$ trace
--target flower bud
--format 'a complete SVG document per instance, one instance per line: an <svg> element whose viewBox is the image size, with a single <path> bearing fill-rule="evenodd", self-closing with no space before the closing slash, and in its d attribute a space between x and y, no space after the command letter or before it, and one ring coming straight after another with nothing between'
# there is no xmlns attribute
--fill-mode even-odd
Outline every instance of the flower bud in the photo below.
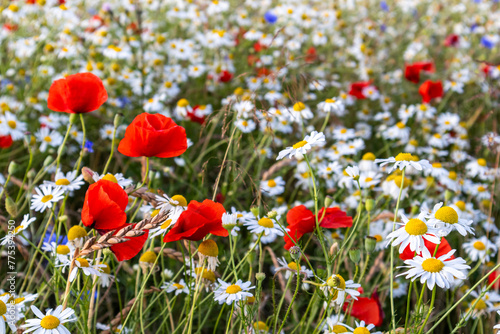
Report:
<svg viewBox="0 0 500 334"><path fill-rule="evenodd" d="M108 248L104 248L103 251L103 255L106 256L112 256L114 253Z"/></svg>
<svg viewBox="0 0 500 334"><path fill-rule="evenodd" d="M69 118L69 122L70 124L74 124L76 120L77 116L77 114L71 114Z"/></svg>
<svg viewBox="0 0 500 334"><path fill-rule="evenodd" d="M262 281L266 278L266 274L262 272L259 272L258 274L257 272L255 276L258 281Z"/></svg>
<svg viewBox="0 0 500 334"><path fill-rule="evenodd" d="M15 217L16 217L18 213L18 209L16 204L11 198L7 196L6 198L5 205L6 210L9 214L10 216Z"/></svg>
<svg viewBox="0 0 500 334"><path fill-rule="evenodd" d="M11 175L15 173L18 169L18 165L13 161L11 161L9 165L8 170L9 175Z"/></svg>
<svg viewBox="0 0 500 334"><path fill-rule="evenodd" d="M453 197L454 196L454 192L451 191L447 189L445 192L445 200L446 202L450 201Z"/></svg>
<svg viewBox="0 0 500 334"><path fill-rule="evenodd" d="M253 207L251 208L250 209L251 213L257 218L259 215L259 208L257 207Z"/></svg>
<svg viewBox="0 0 500 334"><path fill-rule="evenodd" d="M277 217L278 213L276 211L272 210L273 211L269 211L267 214L267 217L271 219L273 219Z"/></svg>
<svg viewBox="0 0 500 334"><path fill-rule="evenodd" d="M35 171L32 169L28 172L27 176L28 178L29 179L33 179L36 175Z"/></svg>
<svg viewBox="0 0 500 334"><path fill-rule="evenodd" d="M290 253L293 259L297 261L300 258L301 252L300 248L297 246L292 246L289 250Z"/></svg>
<svg viewBox="0 0 500 334"><path fill-rule="evenodd" d="M81 171L82 171L82 173L84 180L90 184L96 183L95 182L93 178L93 171L86 167L83 167Z"/></svg>
<svg viewBox="0 0 500 334"><path fill-rule="evenodd" d="M348 251L351 261L352 261L356 264L358 264L360 262L361 258L361 251L357 248L353 248Z"/></svg>
<svg viewBox="0 0 500 334"><path fill-rule="evenodd" d="M339 247L338 243L336 241L335 244L334 242L330 248L329 253L332 256L338 251Z"/></svg>
<svg viewBox="0 0 500 334"><path fill-rule="evenodd" d="M44 161L43 166L46 167L52 163L54 159L53 160L52 156L49 155L49 157L48 155Z"/></svg>
<svg viewBox="0 0 500 334"><path fill-rule="evenodd" d="M371 236L367 236L364 241L364 244L366 252L371 253L375 250L377 244L377 240L376 238Z"/></svg>
<svg viewBox="0 0 500 334"><path fill-rule="evenodd" d="M330 207L330 206L334 201L332 197L328 196L326 196L324 200L324 207L326 208Z"/></svg>
<svg viewBox="0 0 500 334"><path fill-rule="evenodd" d="M368 198L365 203L365 207L368 212L374 211L373 210L375 207L375 201L373 199L369 198Z"/></svg>
<svg viewBox="0 0 500 334"><path fill-rule="evenodd" d="M123 115L119 113L116 113L114 119L114 123L113 123L115 128L116 128L120 125L122 117L123 117Z"/></svg>

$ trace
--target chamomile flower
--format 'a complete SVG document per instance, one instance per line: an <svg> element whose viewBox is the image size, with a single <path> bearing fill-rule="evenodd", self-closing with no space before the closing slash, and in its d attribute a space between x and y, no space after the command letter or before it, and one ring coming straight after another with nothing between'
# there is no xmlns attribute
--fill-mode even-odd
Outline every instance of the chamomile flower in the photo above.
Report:
<svg viewBox="0 0 500 334"><path fill-rule="evenodd" d="M55 260L55 264L57 265L61 263L66 263L68 262L71 255L71 248L67 245L59 245L55 242L44 242L42 246L42 250L46 252L50 252L53 258L54 256Z"/></svg>
<svg viewBox="0 0 500 334"><path fill-rule="evenodd" d="M36 220L36 217L29 218L29 214L25 214L22 221L21 222L13 231L9 231L6 236L0 239L0 245L4 246L5 245L11 242L13 242L13 238L21 233L28 228L28 227L32 222Z"/></svg>
<svg viewBox="0 0 500 334"><path fill-rule="evenodd" d="M281 194L284 192L286 183L281 176L279 176L273 179L261 181L261 191L267 196L276 196Z"/></svg>
<svg viewBox="0 0 500 334"><path fill-rule="evenodd" d="M35 135L36 139L41 142L40 146L40 150L41 152L45 152L49 146L52 147L57 147L62 144L63 139L62 135L58 132L54 130L50 132L50 129L46 127L42 127Z"/></svg>
<svg viewBox="0 0 500 334"><path fill-rule="evenodd" d="M100 264L92 265L92 260L88 260L84 258L75 258L75 264L72 270L68 276L71 283L76 277L79 269L87 276L94 275L101 276L101 270L105 265ZM64 273L65 268L70 266L71 262L72 261L68 260L69 261L59 266L63 268Z"/></svg>
<svg viewBox="0 0 500 334"><path fill-rule="evenodd" d="M98 278L98 282L101 286L102 287L109 287L110 283L112 283L115 277L112 275L109 266L105 263L101 262L99 270L101 271L101 274Z"/></svg>
<svg viewBox="0 0 500 334"><path fill-rule="evenodd" d="M436 285L444 289L450 288L455 278L462 279L466 279L465 269L471 269L462 258L450 259L456 250L451 250L451 251L437 258L427 254L423 253L422 256L416 256L412 259L406 260L405 263L408 266L403 266L399 268L410 268L407 272L397 275L399 276L406 275L406 279L412 278L412 282L419 277L422 284L426 283L428 288L432 290Z"/></svg>
<svg viewBox="0 0 500 334"><path fill-rule="evenodd" d="M280 160L286 157L293 158L294 156L301 160L305 154L313 147L323 145L325 142L325 136L322 132L312 131L311 134L306 136L303 140L298 142L292 146L285 149L280 152L276 160Z"/></svg>
<svg viewBox="0 0 500 334"><path fill-rule="evenodd" d="M275 235L284 236L284 232L281 227L274 224L273 220L267 217L261 217L263 218L254 219L244 223L247 227L249 231L257 235L259 235L262 233L263 236L268 236ZM279 216L276 218L279 219Z"/></svg>
<svg viewBox="0 0 500 334"><path fill-rule="evenodd" d="M53 204L63 199L64 195L64 190L60 187L56 187L54 188L50 185L42 185L39 187L35 188L36 194L34 194L31 200L31 209L38 212L42 212L46 210L51 208Z"/></svg>
<svg viewBox="0 0 500 334"><path fill-rule="evenodd" d="M17 332L17 330L16 326L11 323L10 321L6 321L6 315L9 310L9 306L7 305L12 305L8 302L10 301L12 297L10 294L7 293L1 296L0 297L0 333L7 333L6 330L6 324L8 325L13 333Z"/></svg>
<svg viewBox="0 0 500 334"><path fill-rule="evenodd" d="M207 269L215 271L217 267L220 263L218 259L219 250L217 245L215 241L211 239L208 239L202 242L201 242L198 248L198 255L200 263L204 263L205 260L207 260Z"/></svg>
<svg viewBox="0 0 500 334"><path fill-rule="evenodd" d="M233 284L226 283L220 279L218 279L219 284L218 288L214 292L214 300L219 302L219 304L225 303L228 305L244 300L249 297L253 297L253 294L247 291L255 288L249 281L244 283L240 280Z"/></svg>
<svg viewBox="0 0 500 334"><path fill-rule="evenodd" d="M54 181L44 181L44 184L50 185L54 187L59 187L67 191L74 191L80 189L83 184L84 184L83 179L83 175L77 176L78 171L71 171L65 174L59 170L56 173Z"/></svg>
<svg viewBox="0 0 500 334"><path fill-rule="evenodd" d="M399 168L401 170L405 169L406 167L410 166L420 171L424 169L428 169L432 168L431 164L426 160L419 160L419 161L415 159L416 157L409 153L400 153L395 157L391 157L387 159L376 159L374 163L380 163L380 168L388 164L393 164L393 167L388 170L388 173L391 173L395 169Z"/></svg>
<svg viewBox="0 0 500 334"><path fill-rule="evenodd" d="M124 177L122 173L118 173L114 174L109 173L101 175L95 172L92 176L94 181L96 182L102 179L106 180L111 181L118 184L123 188L125 188L129 186L133 183L133 181Z"/></svg>
<svg viewBox="0 0 500 334"><path fill-rule="evenodd" d="M469 220L461 218L458 212L453 207L449 206L443 206L442 202L435 205L431 213L425 217L429 219L428 224L432 226L438 230L436 235L440 236L445 236L449 234L452 230L457 230L462 236L466 236L468 233L474 235L473 229L470 225L472 224L472 220Z"/></svg>
<svg viewBox="0 0 500 334"><path fill-rule="evenodd" d="M181 195L175 195L171 197L165 194L161 195L156 195L155 199L158 203L156 208L163 212L168 212L174 216L181 213L186 209L188 204L186 198Z"/></svg>
<svg viewBox="0 0 500 334"><path fill-rule="evenodd" d="M328 292L331 296L331 302L339 305L343 305L347 295L348 295L356 300L360 293L357 289L362 285L355 283L351 280L346 281L341 275L337 274L329 277L326 282L325 286L322 287L323 291Z"/></svg>
<svg viewBox="0 0 500 334"><path fill-rule="evenodd" d="M297 273L297 269L299 269L299 272L302 278L308 278L313 276L313 272L305 266L300 266L302 267L298 268L297 263L293 261L291 262L287 262L285 258L283 257L277 259L278 263L279 263L280 267L276 268L275 271L284 270L286 271L285 276L286 280L287 279L292 275L296 275Z"/></svg>
<svg viewBox="0 0 500 334"><path fill-rule="evenodd" d="M167 293L174 292L175 290L175 295L178 295L182 293L189 294L189 289L190 291L189 284L185 283L184 279L182 279L177 283L173 282L165 283L164 284L161 288L166 290Z"/></svg>
<svg viewBox="0 0 500 334"><path fill-rule="evenodd" d="M239 225L237 227L238 221L237 223L238 217L238 213L232 213L230 214L226 212L224 212L221 219L222 221L222 226L231 233L232 236L236 236L239 234L237 233L240 229Z"/></svg>
<svg viewBox="0 0 500 334"><path fill-rule="evenodd" d="M483 237L473 239L467 242L462 245L465 251L472 261L480 261L483 263L490 261L490 256L494 256L497 252L497 248L493 242L489 241L486 236L481 236Z"/></svg>
<svg viewBox="0 0 500 334"><path fill-rule="evenodd" d="M353 334L382 334L382 332L378 331L372 332L372 329L376 328L374 324L368 324L363 321L357 322L359 321L355 321L356 326L353 329Z"/></svg>
<svg viewBox="0 0 500 334"><path fill-rule="evenodd" d="M326 319L326 322L323 328L324 331L323 334L351 334L353 329L347 325L343 323L345 316L342 314L337 314L339 315L334 314Z"/></svg>
<svg viewBox="0 0 500 334"><path fill-rule="evenodd" d="M403 253L404 249L409 245L411 252L423 253L430 256L430 252L425 245L425 239L435 244L440 244L440 238L436 236L437 230L431 226L426 221L425 217L427 213L422 211L417 218L408 219L404 213L401 213L401 218L403 222L397 224L402 226L387 236L388 242L386 243L395 246L399 245L399 253Z"/></svg>
<svg viewBox="0 0 500 334"><path fill-rule="evenodd" d="M25 329L24 333L32 332L35 334L70 334L70 332L63 324L76 321L75 313L73 309L69 308L65 308L63 311L63 305L60 305L54 310L51 309L47 310L46 314L43 314L36 306L32 305L31 308L32 311L38 319L28 319L23 327Z"/></svg>
<svg viewBox="0 0 500 334"><path fill-rule="evenodd" d="M70 228L67 235L68 240L68 244L72 246L74 248L82 248L85 243L87 239L88 235L87 231L82 227L78 225L75 225Z"/></svg>

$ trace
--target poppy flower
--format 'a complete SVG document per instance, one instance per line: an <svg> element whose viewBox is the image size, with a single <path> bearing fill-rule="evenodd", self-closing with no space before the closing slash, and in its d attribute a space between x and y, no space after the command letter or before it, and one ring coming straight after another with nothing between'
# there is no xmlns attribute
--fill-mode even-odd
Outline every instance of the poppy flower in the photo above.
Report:
<svg viewBox="0 0 500 334"><path fill-rule="evenodd" d="M285 249L290 249L304 234L313 232L316 227L316 218L312 211L308 209L303 205L300 205L293 208L287 213L288 235L285 234L284 238L285 242ZM352 226L352 218L339 208L336 207L332 208L327 208L323 218L324 207L318 213L318 217L323 217L320 222L320 226L324 228L335 228L348 227ZM294 240L291 240L288 236L289 235Z"/></svg>
<svg viewBox="0 0 500 334"><path fill-rule="evenodd" d="M405 70L405 78L410 81L414 83L418 83L420 80L420 72L423 71L430 72L434 72L434 66L432 62L417 62L410 65L406 65Z"/></svg>
<svg viewBox="0 0 500 334"><path fill-rule="evenodd" d="M221 72L219 76L219 81L224 83L228 82L233 78L233 74L230 72L226 70L225 70Z"/></svg>
<svg viewBox="0 0 500 334"><path fill-rule="evenodd" d="M98 109L108 99L108 95L101 80L95 75L91 73L79 73L70 75L65 78L54 81L49 89L48 104L48 108L54 111L76 114L91 112Z"/></svg>
<svg viewBox="0 0 500 334"><path fill-rule="evenodd" d="M0 148L8 148L12 145L13 141L11 135L6 135L4 136L0 136Z"/></svg>
<svg viewBox="0 0 500 334"><path fill-rule="evenodd" d="M190 120L197 123L202 124L205 122L205 116L198 116L196 112L200 107L201 106L197 105L192 108L192 111L187 110L187 115Z"/></svg>
<svg viewBox="0 0 500 334"><path fill-rule="evenodd" d="M126 222L126 215L125 210L128 203L128 196L121 186L114 182L102 179L97 182L89 186L85 196L81 217L82 221L85 226L94 228L100 230L110 230L122 227Z"/></svg>
<svg viewBox="0 0 500 334"><path fill-rule="evenodd" d="M123 154L130 157L141 157L139 156L167 158L179 156L185 152L187 148L187 139L185 129L175 123L172 119L160 114L156 114L142 113L135 118L127 128L125 134L118 147L118 151Z"/></svg>
<svg viewBox="0 0 500 334"><path fill-rule="evenodd" d="M447 36L444 42L444 45L448 47L453 47L458 45L459 41L459 36L455 34L451 34Z"/></svg>
<svg viewBox="0 0 500 334"><path fill-rule="evenodd" d="M377 292L374 292L370 298L364 297L357 297L357 300L353 300L350 315L358 319L374 325L379 326L383 324L384 315L379 298ZM350 306L350 301L344 303L343 309L347 313Z"/></svg>
<svg viewBox="0 0 500 334"><path fill-rule="evenodd" d="M228 236L228 232L222 225L222 216L226 211L220 202L219 204L207 199L200 203L194 200L189 203L187 208L179 217L177 221L170 231L165 236L163 240L165 242L177 241L183 239L185 240L198 241L202 239L209 234L226 237Z"/></svg>
<svg viewBox="0 0 500 334"><path fill-rule="evenodd" d="M350 89L348 94L354 96L359 99L365 99L366 97L363 93L363 89L371 85L371 82L369 81L365 81L367 82L356 82L351 84Z"/></svg>
<svg viewBox="0 0 500 334"><path fill-rule="evenodd" d="M452 250L451 246L449 244L445 238L443 236L439 245L438 250L435 257L439 257L446 254ZM410 246L408 245L400 255L401 260L406 260L413 259L415 254L415 252L410 250ZM424 238L425 247L429 250L430 254L434 254L436 246L436 244ZM453 256L449 259L454 259L455 257ZM418 254L416 255L420 255L422 254Z"/></svg>
<svg viewBox="0 0 500 334"><path fill-rule="evenodd" d="M431 100L435 98L442 97L443 95L443 87L441 81L438 81L434 82L430 80L426 80L421 86L420 85L419 92L422 97L423 102L426 103L430 102Z"/></svg>
<svg viewBox="0 0 500 334"><path fill-rule="evenodd" d="M110 247L110 249L115 255L118 261L123 261L128 260L136 256L142 249L144 245L148 238L149 230L145 230L147 232L140 236L134 237L124 237L130 240L125 242L116 244ZM110 231L108 230L97 230L102 235ZM123 226L122 227L115 229L113 235L115 235Z"/></svg>
<svg viewBox="0 0 500 334"><path fill-rule="evenodd" d="M317 53L315 48L311 46L306 52L305 60L307 63L311 63L317 60Z"/></svg>
<svg viewBox="0 0 500 334"><path fill-rule="evenodd" d="M488 284L492 284L498 276L499 274L500 276L500 271L494 271L493 273L489 275L488 280ZM500 288L500 279L496 281L493 287L495 290Z"/></svg>

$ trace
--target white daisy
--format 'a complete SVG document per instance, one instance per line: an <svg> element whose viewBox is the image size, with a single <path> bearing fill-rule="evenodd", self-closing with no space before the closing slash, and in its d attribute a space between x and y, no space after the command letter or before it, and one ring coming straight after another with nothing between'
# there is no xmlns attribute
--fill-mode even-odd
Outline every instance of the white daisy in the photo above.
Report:
<svg viewBox="0 0 500 334"><path fill-rule="evenodd" d="M249 297L253 297L252 293L248 292L248 290L256 288L254 286L250 286L251 282L250 281L243 283L242 280L238 280L235 284L230 284L218 279L220 285L214 292L214 300L219 302L221 304L225 303L231 305L232 303L240 301Z"/></svg>
<svg viewBox="0 0 500 334"><path fill-rule="evenodd" d="M394 164L392 168L387 171L390 173L395 169L399 168L401 170L409 166L410 166L420 171L424 169L431 169L432 167L428 160L421 160L417 161L415 156L409 153L400 153L395 157L391 157L387 159L376 159L374 163L380 163L380 167L389 164Z"/></svg>
<svg viewBox="0 0 500 334"><path fill-rule="evenodd" d="M71 283L76 277L79 269L87 276L94 275L101 276L102 272L101 269L107 266L103 264L92 265L92 260L88 260L84 258L78 258L75 260L75 264L69 275L69 279ZM64 273L66 267L69 267L71 263L71 259L66 262L58 267L62 267L62 272Z"/></svg>
<svg viewBox="0 0 500 334"><path fill-rule="evenodd" d="M258 219L254 219L243 223L247 227L249 231L259 236L262 232L264 236L276 235L283 236L285 232L279 226L275 226L273 220L267 217L263 217ZM275 218L278 219L280 218Z"/></svg>
<svg viewBox="0 0 500 334"><path fill-rule="evenodd" d="M497 252L497 248L493 242L489 241L486 236L481 236L483 237L473 239L468 242L464 243L462 246L472 261L480 261L483 263L490 261L490 256L494 256Z"/></svg>
<svg viewBox="0 0 500 334"><path fill-rule="evenodd" d="M166 290L167 293L174 292L175 290L175 295L178 295L182 293L189 294L190 289L188 284L186 283L185 283L184 279L182 279L177 283L173 282L165 283L164 284L161 288Z"/></svg>
<svg viewBox="0 0 500 334"><path fill-rule="evenodd" d="M76 321L75 313L73 309L67 308L63 310L63 306L59 305L55 310L48 309L45 316L36 306L32 305L31 308L32 312L39 318L37 319L30 319L26 320L26 324L22 326L25 330L24 333L32 332L35 334L72 334L67 328L62 325L65 323L72 322Z"/></svg>
<svg viewBox="0 0 500 334"><path fill-rule="evenodd" d="M50 252L51 256L55 258L55 264L57 265L61 263L64 263L68 262L69 258L70 258L72 249L67 245L59 245L58 246L56 242L44 242L42 246L42 250L46 252Z"/></svg>
<svg viewBox="0 0 500 334"><path fill-rule="evenodd" d="M260 188L261 186L261 191L267 196L276 196L281 194L284 192L286 183L281 176L279 176L273 179L261 181Z"/></svg>
<svg viewBox="0 0 500 334"><path fill-rule="evenodd" d="M339 315L334 314L326 319L326 322L323 328L324 330L323 334L351 334L353 329L349 326L341 322L344 320L345 316L342 314L337 314Z"/></svg>
<svg viewBox="0 0 500 334"><path fill-rule="evenodd" d="M9 293L3 294L5 295L0 296L0 333L7 333L6 330L6 325L7 323L13 333L17 333L17 329L16 326L11 323L11 321L7 321L6 317L10 307L13 305L9 302L12 297Z"/></svg>
<svg viewBox="0 0 500 334"><path fill-rule="evenodd" d="M48 146L53 147L57 147L62 144L63 138L61 134L55 130L51 131L46 127L42 127L35 135L36 139L41 142L40 146L40 150L41 152L45 152L47 150Z"/></svg>
<svg viewBox="0 0 500 334"><path fill-rule="evenodd" d="M426 221L425 217L427 213L422 211L417 218L408 219L404 213L401 213L401 218L404 223L397 223L402 227L390 233L387 237L388 240L387 245L391 244L393 246L399 245L399 253L403 253L406 247L409 245L411 251L419 253L422 252L426 255L430 256L431 255L425 244L425 239L435 244L440 244L440 238L436 236L437 230L429 225Z"/></svg>
<svg viewBox="0 0 500 334"><path fill-rule="evenodd" d="M381 334L383 333L379 331L373 332L370 331L375 328L375 325L365 323L365 321L360 321L362 322L355 321L356 326L357 327L353 328L353 333L359 334L357 333L364 334Z"/></svg>
<svg viewBox="0 0 500 334"><path fill-rule="evenodd" d="M311 134L306 136L303 140L298 142L292 146L285 149L280 152L276 160L280 160L286 157L293 158L295 155L298 159L302 159L304 155L313 147L323 145L325 142L325 136L322 132L312 131Z"/></svg>
<svg viewBox="0 0 500 334"><path fill-rule="evenodd" d="M34 194L31 200L31 209L35 211L42 212L47 209L52 207L53 203L56 203L61 200L64 196L64 191L61 187L57 187L53 188L52 186L48 185L42 185L39 187L35 188L36 194Z"/></svg>
<svg viewBox="0 0 500 334"><path fill-rule="evenodd" d="M15 231L9 231L6 236L1 239L0 240L0 245L5 245L13 241L13 238L23 232L32 222L36 220L35 216L31 218L30 219L29 214L25 214L22 221L19 226L18 226L13 230Z"/></svg>
<svg viewBox="0 0 500 334"><path fill-rule="evenodd" d="M330 294L332 298L331 302L339 305L343 305L347 295L348 295L356 300L360 293L357 289L362 285L355 283L351 280L345 281L341 275L337 274L329 277L326 282L326 285L322 289Z"/></svg>
<svg viewBox="0 0 500 334"><path fill-rule="evenodd" d="M95 172L94 171L93 177L92 175L94 181L96 182L100 180L101 179L103 179L117 183L123 188L127 187L133 183L133 181L124 177L122 173L118 173L114 174L109 173L101 175L99 173Z"/></svg>
<svg viewBox="0 0 500 334"><path fill-rule="evenodd" d="M279 264L281 266L275 269L276 272L281 269L283 269L286 271L285 278L287 279L292 275L296 275L297 273L297 263L293 261L288 263L284 257L282 257L277 259L277 260ZM305 266L301 266L299 272L302 278L308 278L313 276L313 272Z"/></svg>
<svg viewBox="0 0 500 334"><path fill-rule="evenodd" d="M442 202L435 205L431 213L425 217L429 219L428 224L432 226L438 230L436 235L440 236L445 236L449 234L452 230L457 230L461 235L465 236L469 233L474 235L473 229L470 225L472 224L472 220L463 219L453 207L449 206L443 206Z"/></svg>
<svg viewBox="0 0 500 334"><path fill-rule="evenodd" d="M79 190L84 183L83 180L83 175L77 176L78 171L71 171L65 174L59 170L56 173L54 181L44 181L44 184L50 185L54 187L59 187L65 190L72 191Z"/></svg>
<svg viewBox="0 0 500 334"><path fill-rule="evenodd" d="M403 266L399 268L410 268L407 272L397 275L399 276L406 275L406 279L411 278L413 281L420 277L420 281L423 285L425 282L431 291L436 285L444 289L450 288L455 278L464 279L467 277L463 270L470 268L462 258L450 259L456 250L453 250L437 258L428 255L424 253L423 256L416 256L412 259L404 261L407 266Z"/></svg>

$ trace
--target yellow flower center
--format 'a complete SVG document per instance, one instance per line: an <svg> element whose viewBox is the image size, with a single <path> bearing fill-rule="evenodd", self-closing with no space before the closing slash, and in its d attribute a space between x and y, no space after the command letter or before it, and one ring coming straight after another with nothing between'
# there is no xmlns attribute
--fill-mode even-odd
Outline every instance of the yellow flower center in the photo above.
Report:
<svg viewBox="0 0 500 334"><path fill-rule="evenodd" d="M12 4L10 5L9 5L8 9L13 12L17 12L19 11L19 7L17 5L13 4Z"/></svg>
<svg viewBox="0 0 500 334"><path fill-rule="evenodd" d="M482 158L481 158L477 160L478 165L485 167L487 164L486 160Z"/></svg>
<svg viewBox="0 0 500 334"><path fill-rule="evenodd" d="M338 275L330 276L327 280L327 285L331 287L336 287L337 289L344 290L346 289L346 285L345 281L342 276L337 274Z"/></svg>
<svg viewBox="0 0 500 334"><path fill-rule="evenodd" d="M379 234L373 236L376 240L377 243L382 241L383 239L383 237Z"/></svg>
<svg viewBox="0 0 500 334"><path fill-rule="evenodd" d="M15 304L19 304L25 301L25 298L24 297L21 297L17 298L14 300Z"/></svg>
<svg viewBox="0 0 500 334"><path fill-rule="evenodd" d="M376 158L374 154L370 152L368 152L363 155L362 160L367 160L374 161Z"/></svg>
<svg viewBox="0 0 500 334"><path fill-rule="evenodd" d="M443 269L444 265L444 263L440 260L433 258L429 258L425 260L424 260L422 264L423 271L424 270L428 272L435 273L439 272Z"/></svg>
<svg viewBox="0 0 500 334"><path fill-rule="evenodd" d="M105 263L101 263L103 262L99 263L100 265L104 265L98 268L102 271L100 272L102 272L109 275L110 274L110 270L109 266Z"/></svg>
<svg viewBox="0 0 500 334"><path fill-rule="evenodd" d="M453 171L450 171L448 177L452 180L456 180L457 178L457 173Z"/></svg>
<svg viewBox="0 0 500 334"><path fill-rule="evenodd" d="M401 122L399 122L396 124L399 129L404 129L405 128L405 124Z"/></svg>
<svg viewBox="0 0 500 334"><path fill-rule="evenodd" d="M206 256L213 257L217 257L218 255L218 247L215 241L210 239L204 241L199 245L198 250L200 253Z"/></svg>
<svg viewBox="0 0 500 334"><path fill-rule="evenodd" d="M437 168L442 168L442 164L438 162L435 163L434 164L433 162L432 167Z"/></svg>
<svg viewBox="0 0 500 334"><path fill-rule="evenodd" d="M461 211L465 211L466 210L466 206L465 202L461 201L457 201L455 204Z"/></svg>
<svg viewBox="0 0 500 334"><path fill-rule="evenodd" d="M68 179L64 178L60 179L58 179L55 183L56 185L61 186L65 186L70 185L70 181Z"/></svg>
<svg viewBox="0 0 500 334"><path fill-rule="evenodd" d="M77 258L76 260L79 264L80 267L89 267L90 265L88 261L86 259L82 258Z"/></svg>
<svg viewBox="0 0 500 334"><path fill-rule="evenodd" d="M480 186L476 189L480 192L482 192L486 191L486 188L484 186Z"/></svg>
<svg viewBox="0 0 500 334"><path fill-rule="evenodd" d="M68 246L66 245L58 245L56 248L56 253L60 255L66 255L70 253L70 250Z"/></svg>
<svg viewBox="0 0 500 334"><path fill-rule="evenodd" d="M161 229L165 229L169 227L172 221L173 220L170 219L166 220L163 224L162 222Z"/></svg>
<svg viewBox="0 0 500 334"><path fill-rule="evenodd" d="M277 184L276 183L274 180L269 180L267 183L268 186L272 188L275 187L276 187Z"/></svg>
<svg viewBox="0 0 500 334"><path fill-rule="evenodd" d="M297 271L298 266L297 265L295 262L291 262L287 264L288 268L293 269L291 270Z"/></svg>
<svg viewBox="0 0 500 334"><path fill-rule="evenodd" d="M326 99L325 102L328 103L335 103L336 102L335 99Z"/></svg>
<svg viewBox="0 0 500 334"><path fill-rule="evenodd" d="M409 153L399 153L395 158L396 161L413 161L413 158L411 154Z"/></svg>
<svg viewBox="0 0 500 334"><path fill-rule="evenodd" d="M7 308L5 303L1 300L0 301L0 316L2 316L7 312Z"/></svg>
<svg viewBox="0 0 500 334"><path fill-rule="evenodd" d="M53 198L53 195L46 195L42 197L41 202L45 203L49 201Z"/></svg>
<svg viewBox="0 0 500 334"><path fill-rule="evenodd" d="M215 275L213 271L207 269L203 269L203 272L201 267L198 267L194 269L196 274L198 277L201 273L201 277L204 279L211 280L209 281L215 282Z"/></svg>
<svg viewBox="0 0 500 334"><path fill-rule="evenodd" d="M304 103L302 102L298 102L294 104L293 109L294 111L299 112L305 109L306 107Z"/></svg>
<svg viewBox="0 0 500 334"><path fill-rule="evenodd" d="M416 218L413 218L408 221L405 226L405 230L408 234L413 235L423 235L427 232L428 228L426 224L421 220Z"/></svg>
<svg viewBox="0 0 500 334"><path fill-rule="evenodd" d="M340 130L340 133L343 134L347 133L347 129L344 128Z"/></svg>
<svg viewBox="0 0 500 334"><path fill-rule="evenodd" d="M70 241L81 238L85 238L88 235L86 231L83 227L76 225L72 227L71 227L69 231L67 236Z"/></svg>
<svg viewBox="0 0 500 334"><path fill-rule="evenodd" d="M58 327L60 323L60 320L56 317L51 315L47 315L41 320L40 325L42 328L47 329L54 329Z"/></svg>
<svg viewBox="0 0 500 334"><path fill-rule="evenodd" d="M447 206L442 207L436 211L435 218L449 224L454 224L458 222L458 215L456 211L451 207Z"/></svg>
<svg viewBox="0 0 500 334"><path fill-rule="evenodd" d="M475 243L474 241L473 247L478 250L480 251L484 251L486 249L486 245L482 242L480 241L476 241Z"/></svg>
<svg viewBox="0 0 500 334"><path fill-rule="evenodd" d="M110 182L118 183L118 181L116 177L112 174L109 173L102 177L103 180L112 181Z"/></svg>
<svg viewBox="0 0 500 334"><path fill-rule="evenodd" d="M44 138L44 142L45 141L50 143L52 140L53 139L49 136L45 136Z"/></svg>
<svg viewBox="0 0 500 334"><path fill-rule="evenodd" d="M267 326L265 322L262 321L258 321L253 324L254 329L260 331L269 331L269 327Z"/></svg>
<svg viewBox="0 0 500 334"><path fill-rule="evenodd" d="M184 287L184 285L178 283L174 283L173 286L177 289L183 289Z"/></svg>
<svg viewBox="0 0 500 334"><path fill-rule="evenodd" d="M475 308L477 310L483 310L487 308L486 302L481 299L477 301L477 304L476 301L478 299L476 299L472 301L472 304L476 303Z"/></svg>
<svg viewBox="0 0 500 334"><path fill-rule="evenodd" d="M139 261L153 264L156 260L157 256L153 251L147 251L143 254L142 254Z"/></svg>
<svg viewBox="0 0 500 334"><path fill-rule="evenodd" d="M177 103L177 106L183 108L187 107L189 104L188 100L183 98L184 99L180 99Z"/></svg>
<svg viewBox="0 0 500 334"><path fill-rule="evenodd" d="M360 327L356 328L353 332L353 334L370 334L370 331L365 327Z"/></svg>
<svg viewBox="0 0 500 334"><path fill-rule="evenodd" d="M13 120L11 120L7 122L9 127L12 129L16 129L17 125L15 121Z"/></svg>
<svg viewBox="0 0 500 334"><path fill-rule="evenodd" d="M187 205L187 201L185 197L181 195L175 195L170 198L172 199L171 204L175 206L179 206L186 207ZM173 204L172 201L175 201L179 204Z"/></svg>
<svg viewBox="0 0 500 334"><path fill-rule="evenodd" d="M397 187L401 187L402 181L403 183L403 188L407 188L410 184L410 180L409 179L405 177L403 182L403 177L400 175L394 177L394 181Z"/></svg>
<svg viewBox="0 0 500 334"><path fill-rule="evenodd" d="M302 147L306 145L308 142L304 140L302 141L300 141L295 144L291 147L293 147L293 149L297 149Z"/></svg>
<svg viewBox="0 0 500 334"><path fill-rule="evenodd" d="M337 333L343 333L348 332L347 328L341 325L334 325L330 330L330 332Z"/></svg>
<svg viewBox="0 0 500 334"><path fill-rule="evenodd" d="M258 225L259 225L266 228L273 228L274 226L274 224L270 218L265 217L260 219L259 218Z"/></svg>
<svg viewBox="0 0 500 334"><path fill-rule="evenodd" d="M226 293L231 294L235 294L241 291L242 291L241 287L237 285L231 285L226 289Z"/></svg>

